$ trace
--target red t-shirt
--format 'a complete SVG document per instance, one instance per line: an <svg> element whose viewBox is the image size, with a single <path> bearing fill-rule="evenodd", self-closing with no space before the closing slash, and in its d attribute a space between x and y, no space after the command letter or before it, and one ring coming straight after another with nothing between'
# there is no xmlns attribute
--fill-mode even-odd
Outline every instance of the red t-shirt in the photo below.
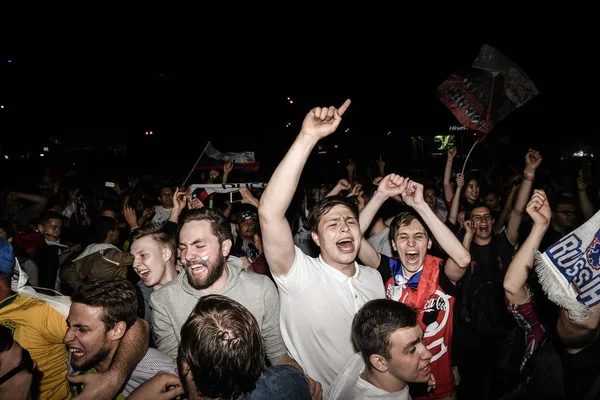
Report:
<svg viewBox="0 0 600 400"><path fill-rule="evenodd" d="M424 343L432 354L431 369L436 381L436 387L433 393L426 393L426 385L422 385L424 390L422 394L417 388L418 393L413 393L411 384L411 394L414 400L425 399L441 399L452 395L455 391L454 377L452 372L451 345L453 330L453 314L455 299L455 288L445 275L442 260L427 254L425 262L435 268L439 268L438 282L433 292L425 301L423 305L412 306L417 309L417 318L424 332ZM396 276L392 276L385 285L386 295L389 299L399 301L406 298L407 291L415 291L407 285L401 285ZM392 271L398 271L399 260L382 255L382 265L385 257Z"/></svg>

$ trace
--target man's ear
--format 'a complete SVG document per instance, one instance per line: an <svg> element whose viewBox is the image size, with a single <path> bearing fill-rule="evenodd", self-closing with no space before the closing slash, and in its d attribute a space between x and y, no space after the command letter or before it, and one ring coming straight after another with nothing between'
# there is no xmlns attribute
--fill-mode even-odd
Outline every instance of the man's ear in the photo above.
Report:
<svg viewBox="0 0 600 400"><path fill-rule="evenodd" d="M166 247L165 246L162 250L162 254L164 262L168 262L172 258L173 254L172 250Z"/></svg>
<svg viewBox="0 0 600 400"><path fill-rule="evenodd" d="M431 249L432 245L432 239L430 238L429 237L428 242L427 248L428 250Z"/></svg>
<svg viewBox="0 0 600 400"><path fill-rule="evenodd" d="M123 321L119 321L109 332L109 340L119 340L125 335L126 329L126 323Z"/></svg>
<svg viewBox="0 0 600 400"><path fill-rule="evenodd" d="M370 356L369 360L371 364L372 367L376 370L381 373L385 373L388 369L387 360L386 362L385 358L377 354L374 354Z"/></svg>
<svg viewBox="0 0 600 400"><path fill-rule="evenodd" d="M311 231L311 236L313 240L315 243L316 244L320 247L320 243L318 234L317 233L313 231L312 233Z"/></svg>
<svg viewBox="0 0 600 400"><path fill-rule="evenodd" d="M181 361L180 365L181 367L178 372L182 375L185 376L187 376L190 372L190 367L188 363L184 361Z"/></svg>
<svg viewBox="0 0 600 400"><path fill-rule="evenodd" d="M222 244L222 253L223 257L227 258L228 257L232 246L232 242L230 239L226 239Z"/></svg>

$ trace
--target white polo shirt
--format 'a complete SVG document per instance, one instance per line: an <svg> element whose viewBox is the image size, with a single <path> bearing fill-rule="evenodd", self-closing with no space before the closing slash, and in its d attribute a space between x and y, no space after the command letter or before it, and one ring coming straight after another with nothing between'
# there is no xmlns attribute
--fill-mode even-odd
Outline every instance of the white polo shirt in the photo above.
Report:
<svg viewBox="0 0 600 400"><path fill-rule="evenodd" d="M352 320L356 312L367 302L374 299L386 298L381 275L376 269L356 264L356 272L353 277L349 277L324 262L321 257L312 258L304 254L299 248L295 246L295 258L291 270L284 276L273 276L279 289L281 305L280 322L283 339L290 354L304 369L305 373L322 384L324 392L342 370L347 362L355 353L351 335Z"/></svg>

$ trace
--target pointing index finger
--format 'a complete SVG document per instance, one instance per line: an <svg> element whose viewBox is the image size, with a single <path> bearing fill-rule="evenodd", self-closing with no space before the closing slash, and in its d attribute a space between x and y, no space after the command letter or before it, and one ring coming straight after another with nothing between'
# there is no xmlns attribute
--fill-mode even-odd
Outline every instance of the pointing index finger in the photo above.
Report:
<svg viewBox="0 0 600 400"><path fill-rule="evenodd" d="M351 100L349 99L348 99L338 108L337 112L339 116L342 116L351 104Z"/></svg>

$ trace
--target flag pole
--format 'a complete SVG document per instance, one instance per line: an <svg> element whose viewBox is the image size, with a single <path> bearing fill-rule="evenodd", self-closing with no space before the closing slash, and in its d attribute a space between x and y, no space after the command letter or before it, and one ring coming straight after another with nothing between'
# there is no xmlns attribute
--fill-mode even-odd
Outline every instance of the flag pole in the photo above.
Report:
<svg viewBox="0 0 600 400"><path fill-rule="evenodd" d="M478 142L478 140L477 139L471 148L465 160L464 164L462 168L461 174L464 174L464 171L469 158L474 148Z"/></svg>
<svg viewBox="0 0 600 400"><path fill-rule="evenodd" d="M196 162L190 172L181 186L183 188L185 188L185 185L187 181L188 180L195 169L198 163L205 152L207 148L210 143L210 141L208 141L204 149L198 158Z"/></svg>

